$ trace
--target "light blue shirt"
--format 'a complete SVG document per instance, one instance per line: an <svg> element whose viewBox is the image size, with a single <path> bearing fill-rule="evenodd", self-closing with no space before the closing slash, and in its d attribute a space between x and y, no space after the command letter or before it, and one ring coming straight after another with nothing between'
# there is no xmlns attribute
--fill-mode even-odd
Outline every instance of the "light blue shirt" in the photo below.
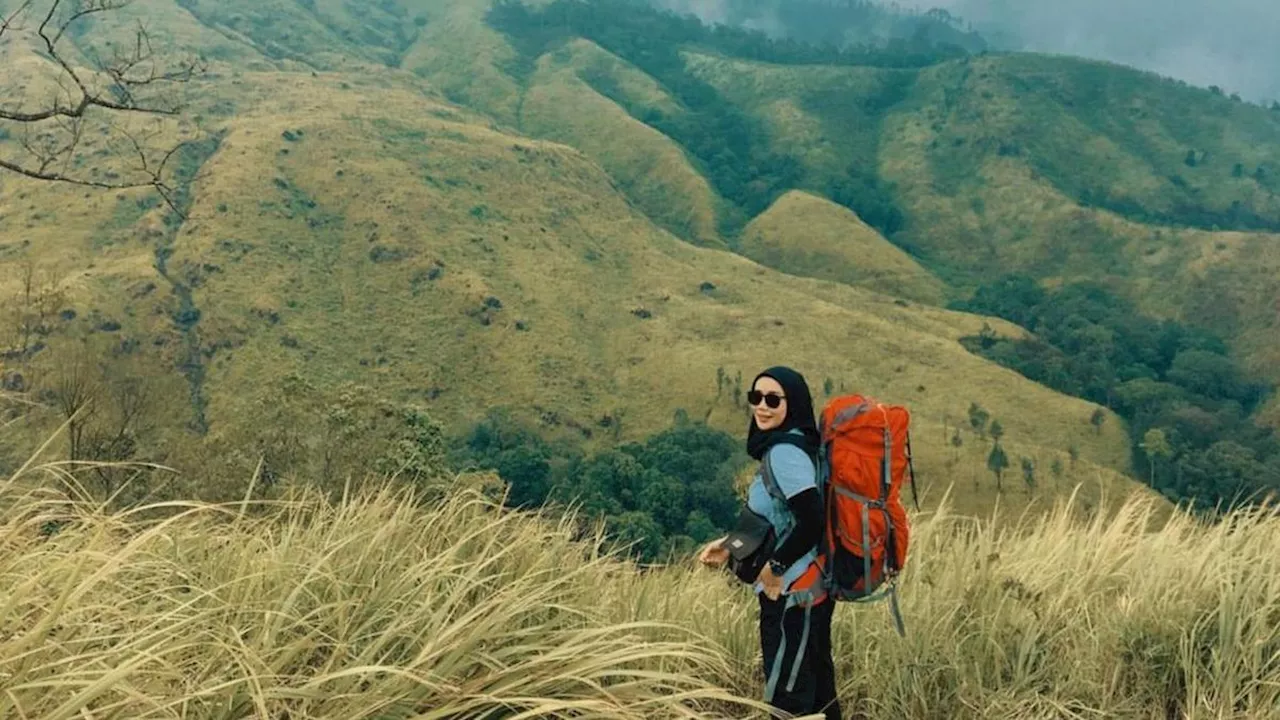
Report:
<svg viewBox="0 0 1280 720"><path fill-rule="evenodd" d="M788 500L808 488L816 488L816 467L808 455L800 448L790 444L779 444L769 448L762 461L770 463L774 480ZM748 508L769 520L774 529L778 547L784 543L795 525L795 519L786 502L770 495L764 483L762 471L758 469L748 489ZM817 557L816 548L806 553L787 569L782 578L784 589L801 575ZM763 592L763 586L756 582L754 590L758 593Z"/></svg>

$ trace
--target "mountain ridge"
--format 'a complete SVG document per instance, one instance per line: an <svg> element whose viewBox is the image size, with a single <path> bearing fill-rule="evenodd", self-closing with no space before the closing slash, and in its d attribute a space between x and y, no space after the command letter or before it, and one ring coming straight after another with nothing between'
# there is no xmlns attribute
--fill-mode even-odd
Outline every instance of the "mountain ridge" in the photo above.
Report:
<svg viewBox="0 0 1280 720"><path fill-rule="evenodd" d="M184 376L211 429L208 436L165 431L187 466L204 463L212 449L262 442L231 419L267 425L272 387L299 372L328 390L353 381L400 402L420 402L455 425L474 421L486 405L514 405L547 432L576 435L598 445L662 428L676 408L737 433L743 409L724 381L776 362L757 338L794 331L793 359L824 392L854 387L916 406L924 432L945 440L920 454L924 472L974 489L962 503L979 512L991 498L983 484L988 437L961 434L971 404L988 408L1008 433L1001 443L1043 468L1079 455L1098 479L1134 469L1119 420L1091 426L1095 405L1050 391L966 350L959 342L988 328L1006 338L1024 337L1025 330L1002 320L937 307L975 283L974 261L994 263L985 273L1037 266L1054 243L1014 241L1003 227L1037 191L1046 210L1074 205L995 143L944 144L937 129L955 74L996 72L1000 58L953 59L898 68L887 55L875 65L770 65L685 47L657 59L633 56L618 35L576 35L529 57L485 21L489 3L466 0L398 3L395 15L419 28L392 68L322 47L329 31L284 37L232 3L214 6L199 0L177 16L232 29L268 53L213 58L213 76L197 86L195 116L227 133L191 187L191 215L161 248L147 226L164 233L164 211L131 193L99 198L76 214L13 211L67 206L75 191L3 180L0 228L34 240L0 262L34 257L75 282L90 310L67 324L68 337L119 338L157 376ZM871 293L840 283L779 273L743 257L741 229L768 222L768 207L795 191L826 199L875 226L894 248L880 246L929 287L913 290L883 282ZM1238 300L1255 359L1275 350L1262 339L1267 286ZM972 144L994 150L980 162L1005 174L974 188L953 168ZM1105 250L1115 244L1099 210L1074 207L1084 233ZM1129 286L1183 278L1181 265L1171 261ZM1206 254L1206 277L1244 258ZM472 55L440 50L466 38L486 38ZM1177 315L1186 299L1147 300L1146 307ZM875 338L873 358L846 350L859 337ZM1018 233L1062 224L1048 211ZM186 399L165 411L182 428ZM168 23L164 0L149 0L160 24ZM1199 247L1214 247L1218 235L1194 231ZM154 278L161 255L174 285ZM699 126L724 109L724 125ZM963 192L938 192L940 176ZM297 63L314 49L317 70ZM76 239L53 253L54 237ZM674 368L690 376L658 381ZM947 259L968 250L968 264ZM969 241L991 232L985 247Z"/></svg>

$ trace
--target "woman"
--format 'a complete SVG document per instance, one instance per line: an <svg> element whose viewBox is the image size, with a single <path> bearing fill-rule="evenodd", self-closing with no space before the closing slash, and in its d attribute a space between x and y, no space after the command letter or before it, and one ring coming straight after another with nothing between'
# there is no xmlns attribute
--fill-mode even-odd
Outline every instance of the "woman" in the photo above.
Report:
<svg viewBox="0 0 1280 720"><path fill-rule="evenodd" d="M769 520L780 542L754 584L760 607L759 626L766 681L765 701L792 714L824 713L829 720L840 719L831 651L830 630L834 601L812 585L817 576L816 555L823 524L822 500L817 490L815 461L820 441L808 386L802 375L787 367L772 367L756 377L747 396L753 411L747 438L747 452L761 464L748 490L748 508ZM698 559L708 567L724 567L730 558L724 537L705 546ZM763 473L766 464L778 490L786 497L785 503L769 493Z"/></svg>

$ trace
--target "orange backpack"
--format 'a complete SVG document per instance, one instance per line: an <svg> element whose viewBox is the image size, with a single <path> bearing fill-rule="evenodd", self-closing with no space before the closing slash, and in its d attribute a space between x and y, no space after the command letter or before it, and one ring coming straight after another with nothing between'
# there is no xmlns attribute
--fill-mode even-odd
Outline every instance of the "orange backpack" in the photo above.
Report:
<svg viewBox="0 0 1280 720"><path fill-rule="evenodd" d="M871 602L887 597L898 634L906 635L896 596L896 581L906 562L911 529L899 491L909 475L913 499L919 510L910 446L910 412L904 407L880 403L872 398L856 394L835 397L825 405L819 422L822 438L818 464L818 486L824 499L825 527L818 551L823 561L823 582L830 597L838 601Z"/></svg>

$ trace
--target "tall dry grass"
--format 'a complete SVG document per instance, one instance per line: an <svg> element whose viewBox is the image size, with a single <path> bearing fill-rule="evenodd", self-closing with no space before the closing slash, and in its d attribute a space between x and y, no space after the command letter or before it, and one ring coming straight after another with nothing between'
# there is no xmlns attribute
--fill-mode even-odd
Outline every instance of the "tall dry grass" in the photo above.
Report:
<svg viewBox="0 0 1280 720"><path fill-rule="evenodd" d="M264 507L172 503L139 511L110 513L30 488L8 499L0 525L0 718L455 718L576 717L625 718L741 716L744 704L717 686L730 672L726 655L697 633L648 621L619 622L610 589L630 574L624 565L599 555L591 542L574 541L570 521L544 521L499 511L481 497L460 493L424 510L407 492L382 488L335 503L311 493Z"/></svg>
<svg viewBox="0 0 1280 720"><path fill-rule="evenodd" d="M0 491L0 718L606 718L759 717L760 672L754 599L725 575L686 565L640 571L602 552L599 535L584 536L574 520L508 512L467 491L425 505L407 491L382 486L335 501L310 492L269 504L182 504L113 513L13 478ZM1153 501L1135 497L1110 516L1084 516L1073 503L1003 530L942 512L916 520L909 569L901 588L908 637L896 636L883 606L838 608L834 641L847 716L873 718L1170 718L1280 717L1280 520L1274 512L1240 513L1213 527L1180 515L1154 532L1148 526Z"/></svg>

